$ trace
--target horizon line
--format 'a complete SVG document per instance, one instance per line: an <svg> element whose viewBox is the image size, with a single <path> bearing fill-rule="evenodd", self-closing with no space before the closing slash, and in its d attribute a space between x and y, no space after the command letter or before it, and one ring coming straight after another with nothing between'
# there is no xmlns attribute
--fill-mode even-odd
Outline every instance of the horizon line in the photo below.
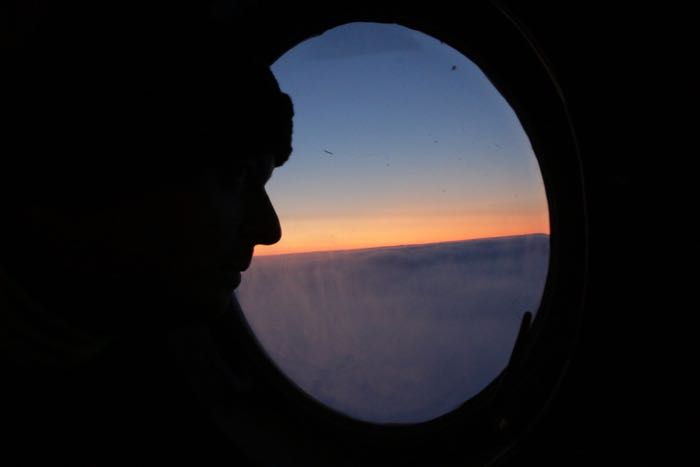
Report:
<svg viewBox="0 0 700 467"><path fill-rule="evenodd" d="M486 237L482 237L442 241L406 244L386 245L369 247L347 248L328 250L313 250L296 252L280 253L273 253L253 256L263 257L284 256L306 254L328 253L335 252L333 253L354 252L377 249L394 248L401 248L439 244L460 243L471 241L475 241L503 239L532 236L545 236L549 237L550 233L540 232L532 232L523 234L509 235Z"/></svg>

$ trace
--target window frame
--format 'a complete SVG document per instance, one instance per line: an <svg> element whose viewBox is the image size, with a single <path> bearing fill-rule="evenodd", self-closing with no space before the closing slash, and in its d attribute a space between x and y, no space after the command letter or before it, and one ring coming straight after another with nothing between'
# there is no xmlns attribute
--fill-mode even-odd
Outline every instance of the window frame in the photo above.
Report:
<svg viewBox="0 0 700 467"><path fill-rule="evenodd" d="M566 371L580 331L587 277L588 238L585 192L579 153L564 96L541 51L512 16L495 2L484 1L458 6L439 0L429 9L389 2L378 5L362 0L342 8L329 6L321 12L308 0L266 8L274 2L262 1L245 14L237 13L230 41L256 37L255 53L270 64L297 44L340 25L359 21L398 24L427 34L450 45L478 65L512 107L530 139L542 173L550 214L550 255L548 275L540 309L531 324L525 319L508 367L488 387L453 411L435 419L412 425L377 424L356 420L325 406L302 391L277 368L260 345L236 303L210 328L224 381L219 389L217 424L255 463L413 463L458 461L467 465L483 465L508 454L545 412ZM263 28L277 33L260 35Z"/></svg>

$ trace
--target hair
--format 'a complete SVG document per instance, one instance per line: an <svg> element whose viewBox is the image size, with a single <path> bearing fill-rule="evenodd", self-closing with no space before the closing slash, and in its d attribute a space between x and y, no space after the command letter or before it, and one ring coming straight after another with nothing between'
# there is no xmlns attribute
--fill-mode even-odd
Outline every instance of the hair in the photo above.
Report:
<svg viewBox="0 0 700 467"><path fill-rule="evenodd" d="M290 156L293 112L291 100L280 89L269 67L244 54L203 53L193 50L165 55L110 53L97 57L80 54L53 53L42 56L14 56L4 95L0 121L0 138L3 156L0 166L0 198L17 203L70 196L72 202L84 203L106 194L139 189L161 183L181 182L203 167L232 166L242 159L266 153L274 155L279 166Z"/></svg>

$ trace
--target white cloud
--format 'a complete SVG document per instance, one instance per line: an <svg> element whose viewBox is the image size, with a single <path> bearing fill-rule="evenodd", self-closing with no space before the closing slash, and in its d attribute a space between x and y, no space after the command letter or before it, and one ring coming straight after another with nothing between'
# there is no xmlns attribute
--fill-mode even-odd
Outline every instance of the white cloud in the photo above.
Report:
<svg viewBox="0 0 700 467"><path fill-rule="evenodd" d="M263 345L285 373L310 394L329 406L360 419L378 422L417 422L433 418L449 411L477 393L498 375L507 363L524 311L537 311L546 279L549 250L549 236L537 235L510 238L355 251L257 257L238 291L239 299L248 319Z"/></svg>

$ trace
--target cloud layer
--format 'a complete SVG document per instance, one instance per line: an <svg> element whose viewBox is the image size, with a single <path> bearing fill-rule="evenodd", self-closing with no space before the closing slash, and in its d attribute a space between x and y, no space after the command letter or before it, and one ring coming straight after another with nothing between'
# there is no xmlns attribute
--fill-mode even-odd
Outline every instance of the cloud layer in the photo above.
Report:
<svg viewBox="0 0 700 467"><path fill-rule="evenodd" d="M305 391L328 406L358 419L382 423L412 423L429 420L452 410L481 390L497 376L507 363L524 311L537 311L545 283L549 254L549 238L546 234L495 239L349 251L256 257L237 293L247 318L263 346L280 368Z"/></svg>

